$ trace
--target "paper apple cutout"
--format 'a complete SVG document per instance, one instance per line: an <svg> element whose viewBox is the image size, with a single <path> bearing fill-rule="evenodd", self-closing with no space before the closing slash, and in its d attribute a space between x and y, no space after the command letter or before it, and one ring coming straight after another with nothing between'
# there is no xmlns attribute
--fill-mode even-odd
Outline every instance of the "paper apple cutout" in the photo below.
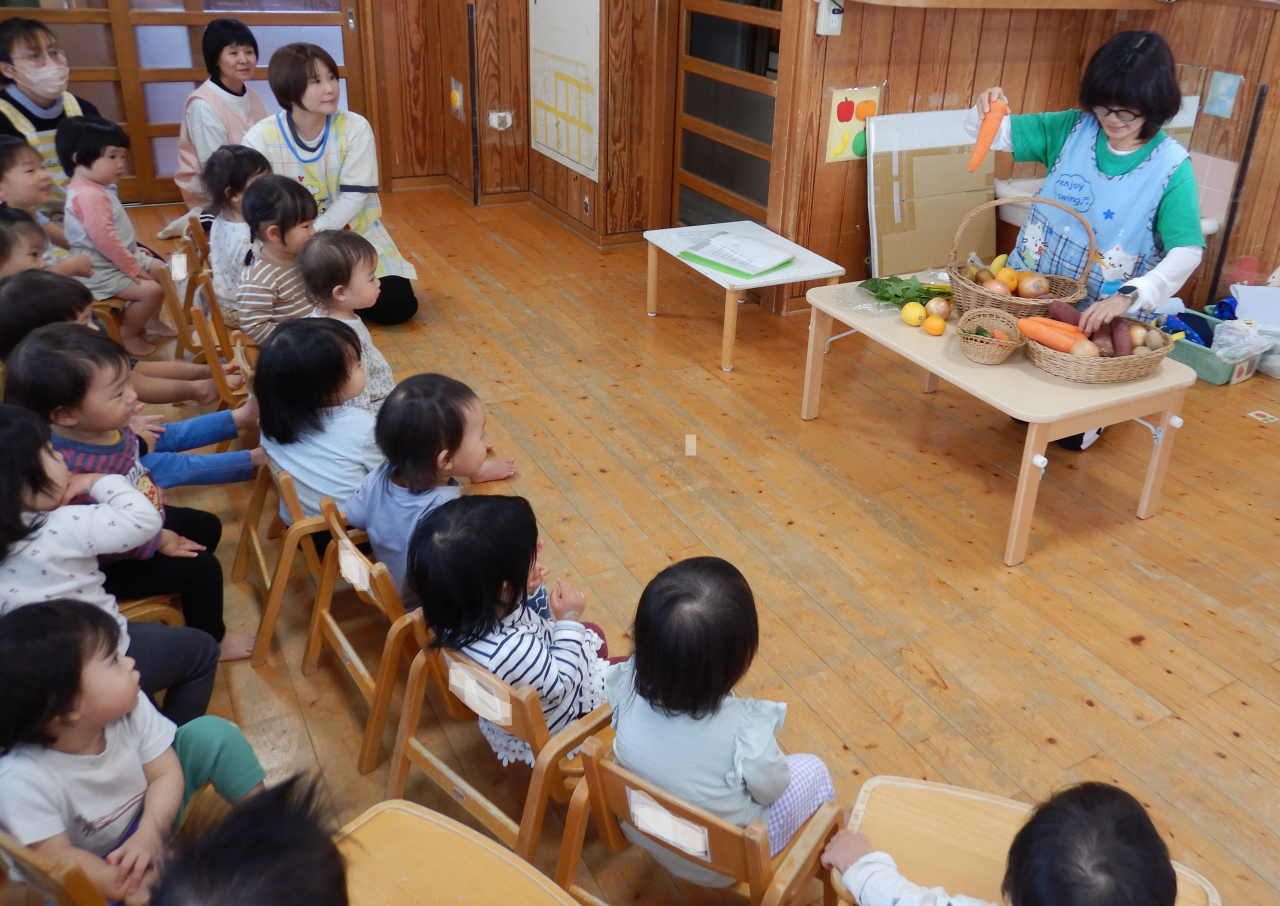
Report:
<svg viewBox="0 0 1280 906"><path fill-rule="evenodd" d="M851 100L846 99L837 104L836 113L839 122L848 122L855 116L855 103Z"/></svg>
<svg viewBox="0 0 1280 906"><path fill-rule="evenodd" d="M857 120L864 121L868 118L875 115L877 106L875 100L860 101L856 106L855 115Z"/></svg>

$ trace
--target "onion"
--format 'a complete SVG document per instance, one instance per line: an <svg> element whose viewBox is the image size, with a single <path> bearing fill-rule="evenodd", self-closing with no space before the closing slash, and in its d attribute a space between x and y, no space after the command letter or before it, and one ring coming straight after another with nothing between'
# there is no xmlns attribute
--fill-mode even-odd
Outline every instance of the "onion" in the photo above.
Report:
<svg viewBox="0 0 1280 906"><path fill-rule="evenodd" d="M1027 272L1021 275L1018 282L1017 291L1018 295L1024 298L1036 298L1050 292L1051 287L1046 277L1040 274Z"/></svg>
<svg viewBox="0 0 1280 906"><path fill-rule="evenodd" d="M1007 284L997 279L992 279L983 282L981 285L986 289L997 294L1007 296L1013 295Z"/></svg>
<svg viewBox="0 0 1280 906"><path fill-rule="evenodd" d="M946 299L939 296L929 300L925 305L926 312L928 316L935 316L941 318L944 322L949 318L952 310L951 303Z"/></svg>

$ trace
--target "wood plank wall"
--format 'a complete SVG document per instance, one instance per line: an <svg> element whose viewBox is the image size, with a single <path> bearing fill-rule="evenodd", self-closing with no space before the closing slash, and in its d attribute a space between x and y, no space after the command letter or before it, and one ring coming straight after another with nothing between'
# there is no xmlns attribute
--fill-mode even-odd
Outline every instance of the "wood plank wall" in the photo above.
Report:
<svg viewBox="0 0 1280 906"><path fill-rule="evenodd" d="M848 2L841 36L813 39L807 94L820 103L797 107L789 181L794 183L784 200L778 225L798 242L844 265L853 279L865 276L869 245L865 161L820 164L832 89L884 85L882 112L897 113L967 107L975 92L996 84L1004 87L1015 113L1063 109L1074 104L1078 80L1090 55L1114 33L1128 29L1155 29L1167 37L1178 61L1245 75L1234 117L1230 121L1201 115L1192 149L1238 161L1242 153L1254 95L1259 81L1270 81L1274 91L1256 147L1239 222L1231 241L1228 262L1248 253L1260 257L1264 275L1280 263L1280 214L1275 203L1280 185L1280 29L1273 28L1278 11L1257 6L1181 0L1166 10L1140 11L924 9L883 7ZM1208 291L1205 275L1216 258L1220 237L1212 238L1201 270L1184 289L1183 297L1200 304ZM997 167L999 176L1029 176L1044 172L1038 165L1014 164L1002 154Z"/></svg>

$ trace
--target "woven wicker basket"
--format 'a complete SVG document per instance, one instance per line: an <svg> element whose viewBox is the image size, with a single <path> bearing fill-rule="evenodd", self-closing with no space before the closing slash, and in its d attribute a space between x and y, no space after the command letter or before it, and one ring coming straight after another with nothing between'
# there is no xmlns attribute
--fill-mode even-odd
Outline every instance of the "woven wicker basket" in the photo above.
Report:
<svg viewBox="0 0 1280 906"><path fill-rule="evenodd" d="M1002 310L990 308L977 308L963 314L956 325L963 354L972 361L981 364L999 364L1004 362L1014 350L1023 345L1023 338L1017 326L1017 318ZM1011 338L1007 341L963 333L964 330L971 330L980 326L990 331L1001 329Z"/></svg>
<svg viewBox="0 0 1280 906"><path fill-rule="evenodd" d="M1149 376L1159 367L1160 362L1172 352L1174 343L1167 333L1159 331L1164 337L1166 345L1148 355L1139 356L1103 357L1080 356L1059 352L1027 338L1026 343L1027 356L1036 367L1050 374L1073 381L1089 383L1112 383L1137 379ZM1126 323L1143 325L1152 330L1156 329L1136 319L1123 318Z"/></svg>
<svg viewBox="0 0 1280 906"><path fill-rule="evenodd" d="M975 308L989 307L1007 311L1019 318L1039 316L1046 316L1050 302L1007 296L986 289L971 279L958 259L960 241L969 222L982 211L1005 204L1018 203L1048 204L1062 209L1079 219L1089 239L1089 245L1084 272L1077 278L1046 274L1052 298L1073 305L1086 297L1088 285L1088 274L1096 256L1096 241L1090 225L1076 210L1055 200L1039 197L1015 197L993 200L977 207L966 216L957 229L951 248L947 270L949 275L954 302L962 313Z"/></svg>

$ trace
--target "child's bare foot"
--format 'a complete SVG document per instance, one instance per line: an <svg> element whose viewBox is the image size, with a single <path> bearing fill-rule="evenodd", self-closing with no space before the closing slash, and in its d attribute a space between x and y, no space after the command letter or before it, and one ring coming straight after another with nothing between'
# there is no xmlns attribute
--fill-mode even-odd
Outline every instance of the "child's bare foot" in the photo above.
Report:
<svg viewBox="0 0 1280 906"><path fill-rule="evenodd" d="M490 442L486 442L486 451L491 453L494 448L494 444Z"/></svg>
<svg viewBox="0 0 1280 906"><path fill-rule="evenodd" d="M150 355L156 352L156 346L146 342L141 335L137 336L122 337L122 344L129 354L136 357L142 357Z"/></svg>
<svg viewBox="0 0 1280 906"><path fill-rule="evenodd" d="M202 405L208 405L218 401L218 392L213 378L206 379L191 381L194 391L193 396L193 400Z"/></svg>
<svg viewBox="0 0 1280 906"><path fill-rule="evenodd" d="M472 484L506 479L514 475L517 469L514 457L509 457L505 459L486 461L477 472L470 477Z"/></svg>
<svg viewBox="0 0 1280 906"><path fill-rule="evenodd" d="M255 639L254 634L239 632L227 632L220 643L220 661L232 661L246 659L251 655Z"/></svg>
<svg viewBox="0 0 1280 906"><path fill-rule="evenodd" d="M172 338L177 336L177 331L172 327L159 320L158 318L154 318L146 323L147 330L162 337Z"/></svg>

